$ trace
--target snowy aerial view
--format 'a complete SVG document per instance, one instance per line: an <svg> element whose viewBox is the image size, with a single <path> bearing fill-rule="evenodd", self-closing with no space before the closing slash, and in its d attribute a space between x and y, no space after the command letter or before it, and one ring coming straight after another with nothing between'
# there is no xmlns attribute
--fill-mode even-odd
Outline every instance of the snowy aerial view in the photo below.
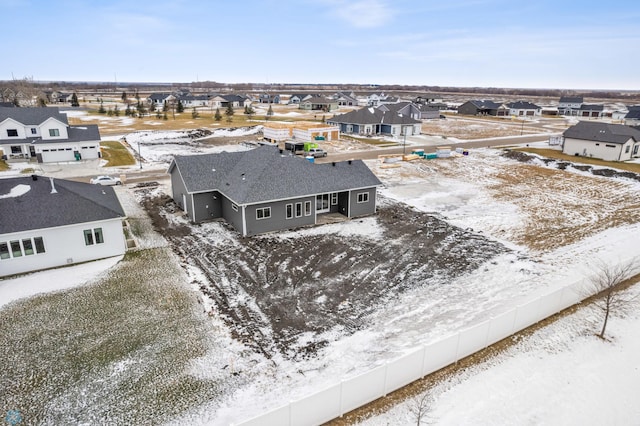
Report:
<svg viewBox="0 0 640 426"><path fill-rule="evenodd" d="M418 2L379 0L200 2L166 1L55 2L0 0L6 41L0 67L0 425L386 426L463 425L640 426L640 107L637 2L622 0L614 6L605 2Z"/></svg>

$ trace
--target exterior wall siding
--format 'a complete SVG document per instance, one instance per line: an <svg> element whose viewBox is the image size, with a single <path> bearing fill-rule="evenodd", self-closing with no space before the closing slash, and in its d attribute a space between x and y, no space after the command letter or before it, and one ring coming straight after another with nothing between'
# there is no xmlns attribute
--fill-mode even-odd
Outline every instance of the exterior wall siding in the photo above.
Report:
<svg viewBox="0 0 640 426"><path fill-rule="evenodd" d="M242 213L243 207L237 205L227 198L227 197L221 196L222 217L229 223L240 233L242 234L243 232ZM235 204L237 212L233 207Z"/></svg>
<svg viewBox="0 0 640 426"><path fill-rule="evenodd" d="M27 231L0 235L0 242L6 242L20 240L27 238L42 237L45 248L45 253L29 255L6 259L0 259L0 276L4 276L95 260L124 254L126 250L126 243L122 227L122 218L116 218L110 220L79 224L62 227ZM84 230L101 228L104 240L101 244L85 245Z"/></svg>
<svg viewBox="0 0 640 426"><path fill-rule="evenodd" d="M274 203L259 204L246 206L246 211L247 235L249 236L272 231L290 229L315 224L315 197L304 197L296 199L273 202ZM271 207L271 217L264 219L256 219L256 209ZM295 217L295 203L302 203L302 217ZM286 218L286 204L292 204L293 212L293 218L289 219ZM305 216L304 212L304 205L305 201L309 201L311 205L311 215Z"/></svg>
<svg viewBox="0 0 640 426"><path fill-rule="evenodd" d="M174 167L170 175L171 179L172 197L174 201L182 210L186 212L189 210L183 203L183 195L187 195L187 191L181 178L178 168Z"/></svg>
<svg viewBox="0 0 640 426"><path fill-rule="evenodd" d="M631 139L624 144L620 144L603 142L598 142L569 138L564 139L563 153L570 155L576 155L601 159L608 161L624 161L630 159L633 151L633 143ZM625 153L626 146L630 146L629 153Z"/></svg>
<svg viewBox="0 0 640 426"><path fill-rule="evenodd" d="M194 222L199 222L222 217L222 210L221 195L216 191L202 193L192 194L194 211Z"/></svg>
<svg viewBox="0 0 640 426"><path fill-rule="evenodd" d="M376 199L376 187L361 189L350 191L350 212L349 217L355 217L374 214L375 213ZM358 198L358 194L362 193L368 193L368 202L362 203L357 202Z"/></svg>

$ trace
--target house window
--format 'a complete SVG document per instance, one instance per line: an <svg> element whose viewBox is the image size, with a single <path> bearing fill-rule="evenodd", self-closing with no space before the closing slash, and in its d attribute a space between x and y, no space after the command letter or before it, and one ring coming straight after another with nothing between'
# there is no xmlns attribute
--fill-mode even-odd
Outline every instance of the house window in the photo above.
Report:
<svg viewBox="0 0 640 426"><path fill-rule="evenodd" d="M625 151L625 153L629 153L630 151L630 147L631 146L627 145Z"/></svg>
<svg viewBox="0 0 640 426"><path fill-rule="evenodd" d="M237 205L232 203L231 206L232 210L235 210L233 211L238 212L238 207Z"/></svg>
<svg viewBox="0 0 640 426"><path fill-rule="evenodd" d="M34 240L36 251L36 253L40 254L45 252L45 248L44 244L43 239L42 237L35 237Z"/></svg>
<svg viewBox="0 0 640 426"><path fill-rule="evenodd" d="M22 241L22 245L24 249L24 254L27 255L33 255L34 253L33 244L31 239L29 238L27 239L23 239Z"/></svg>
<svg viewBox="0 0 640 426"><path fill-rule="evenodd" d="M306 216L310 216L311 214L311 201L305 201L304 210L305 217Z"/></svg>
<svg viewBox="0 0 640 426"><path fill-rule="evenodd" d="M59 129L49 129L49 135L52 137L60 136Z"/></svg>
<svg viewBox="0 0 640 426"><path fill-rule="evenodd" d="M22 153L22 149L21 146L11 146L11 153L14 154L20 154Z"/></svg>
<svg viewBox="0 0 640 426"><path fill-rule="evenodd" d="M22 256L22 249L19 240L15 240L10 242L11 251L12 253L12 257L18 257Z"/></svg>
<svg viewBox="0 0 640 426"><path fill-rule="evenodd" d="M96 244L99 244L104 243L102 228L95 228L94 231L95 240Z"/></svg>
<svg viewBox="0 0 640 426"><path fill-rule="evenodd" d="M285 211L286 209L286 219L292 219L293 217L293 204L286 204Z"/></svg>
<svg viewBox="0 0 640 426"><path fill-rule="evenodd" d="M31 128L31 133L32 135L36 135L37 133L37 129L35 128Z"/></svg>
<svg viewBox="0 0 640 426"><path fill-rule="evenodd" d="M358 193L357 196L357 203L367 203L369 200L369 194L368 192L364 192L362 193Z"/></svg>
<svg viewBox="0 0 640 426"><path fill-rule="evenodd" d="M271 217L271 208L269 207L263 207L265 208L260 208L256 209L256 218L257 220L266 219Z"/></svg>
<svg viewBox="0 0 640 426"><path fill-rule="evenodd" d="M605 146L609 148L616 148L616 146L614 145L606 144Z"/></svg>
<svg viewBox="0 0 640 426"><path fill-rule="evenodd" d="M85 245L89 245L100 244L104 243L103 233L102 228L97 228L93 229L83 230L84 233Z"/></svg>
<svg viewBox="0 0 640 426"><path fill-rule="evenodd" d="M85 245L93 245L94 243L93 237L93 233L91 229L87 230L84 230L84 233Z"/></svg>
<svg viewBox="0 0 640 426"><path fill-rule="evenodd" d="M338 200L337 193L332 193L331 196L331 205L336 205L338 204Z"/></svg>
<svg viewBox="0 0 640 426"><path fill-rule="evenodd" d="M6 259L10 258L9 249L9 245L5 242L0 242L0 260L2 259Z"/></svg>
<svg viewBox="0 0 640 426"><path fill-rule="evenodd" d="M18 130L16 129L7 129L7 136L10 137L17 137L18 135Z"/></svg>
<svg viewBox="0 0 640 426"><path fill-rule="evenodd" d="M295 204L295 216L297 217L301 217L302 215L302 203L300 202Z"/></svg>

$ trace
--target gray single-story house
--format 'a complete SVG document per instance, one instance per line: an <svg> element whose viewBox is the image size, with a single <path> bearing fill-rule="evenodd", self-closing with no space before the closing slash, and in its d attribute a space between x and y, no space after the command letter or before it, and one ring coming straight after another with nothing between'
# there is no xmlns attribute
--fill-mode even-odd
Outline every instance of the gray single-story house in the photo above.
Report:
<svg viewBox="0 0 640 426"><path fill-rule="evenodd" d="M464 103L457 108L458 114L471 115L480 115L503 116L509 116L509 109L506 105L489 100L471 100Z"/></svg>
<svg viewBox="0 0 640 426"><path fill-rule="evenodd" d="M327 119L327 124L339 127L340 132L348 134L371 135L389 135L394 136L409 135L416 135L421 133L421 121L411 117L411 111L407 110L406 115L392 110L390 105L382 105L376 108L372 107L367 107L356 110Z"/></svg>
<svg viewBox="0 0 640 426"><path fill-rule="evenodd" d="M590 157L596 158L608 161L625 161L639 156L640 146L640 130L630 126L597 122L581 121L563 132L563 153L570 155Z"/></svg>
<svg viewBox="0 0 640 426"><path fill-rule="evenodd" d="M318 164L269 146L264 146L247 151L183 156L175 156L167 171L171 175L172 197L193 223L222 218L244 236L251 236L267 232L290 229L317 224L319 215L330 213L339 213L349 218L374 214L376 210L376 192L381 183L361 160Z"/></svg>

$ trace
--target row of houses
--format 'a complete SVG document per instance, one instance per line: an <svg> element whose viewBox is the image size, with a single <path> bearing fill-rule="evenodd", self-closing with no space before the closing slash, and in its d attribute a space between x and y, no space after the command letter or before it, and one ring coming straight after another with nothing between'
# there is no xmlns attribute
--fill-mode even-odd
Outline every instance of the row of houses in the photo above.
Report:
<svg viewBox="0 0 640 426"><path fill-rule="evenodd" d="M211 220L224 220L244 237L263 233L319 224L324 215L338 215L351 218L374 214L376 210L376 192L381 183L361 160L316 164L269 146L263 146L247 151L185 156L175 156L169 167L172 198L188 218L195 223ZM100 259L124 254L128 246L123 228L126 216L114 188L34 175L0 180L0 277Z"/></svg>

